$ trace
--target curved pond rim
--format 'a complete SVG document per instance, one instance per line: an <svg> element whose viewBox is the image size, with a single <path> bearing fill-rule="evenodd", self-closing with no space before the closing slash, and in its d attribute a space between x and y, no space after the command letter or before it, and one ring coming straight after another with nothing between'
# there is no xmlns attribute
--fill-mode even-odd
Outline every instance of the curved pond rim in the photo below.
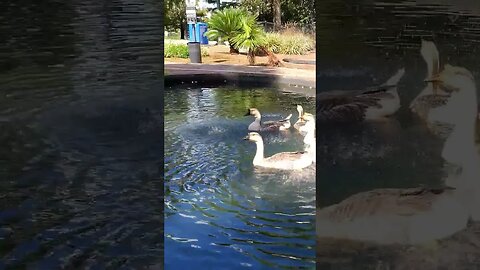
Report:
<svg viewBox="0 0 480 270"><path fill-rule="evenodd" d="M194 74L170 74L164 76L164 84L165 88L170 88L180 86L180 85L194 88L199 87L206 87L213 88L226 86L243 88L248 87L275 88L284 91L291 92L313 97L316 95L316 81L298 78L284 77L279 75L269 74L255 74L233 73L227 73L217 74L210 73L200 74L196 73Z"/></svg>
<svg viewBox="0 0 480 270"><path fill-rule="evenodd" d="M283 61L286 62L294 64L299 64L312 65L316 65L316 60L302 59L284 58Z"/></svg>

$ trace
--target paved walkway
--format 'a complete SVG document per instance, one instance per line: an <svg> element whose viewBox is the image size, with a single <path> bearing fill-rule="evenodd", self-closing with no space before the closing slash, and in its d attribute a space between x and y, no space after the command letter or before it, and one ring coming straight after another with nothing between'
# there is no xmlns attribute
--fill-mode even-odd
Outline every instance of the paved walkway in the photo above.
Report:
<svg viewBox="0 0 480 270"><path fill-rule="evenodd" d="M179 64L165 61L165 68L167 75L194 74L217 74L234 73L239 74L272 75L287 79L292 79L303 80L315 84L316 78L316 74L314 70L307 70L287 68L273 68L258 66L229 65L223 64Z"/></svg>

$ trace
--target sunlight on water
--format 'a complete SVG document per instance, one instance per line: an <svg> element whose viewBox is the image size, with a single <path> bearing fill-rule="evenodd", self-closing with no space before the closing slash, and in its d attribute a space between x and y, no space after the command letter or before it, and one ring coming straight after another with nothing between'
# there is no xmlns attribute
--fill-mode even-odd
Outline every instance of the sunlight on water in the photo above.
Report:
<svg viewBox="0 0 480 270"><path fill-rule="evenodd" d="M315 166L310 167L299 173L254 168L252 162L255 151L255 144L241 139L248 134L247 126L254 119L244 115L248 107L257 107L263 114L262 119L279 119L291 113L296 115L296 103L303 104L306 111L312 111L315 105L305 97L282 93L275 90L263 89L185 89L175 88L165 92L165 127L165 242L166 269L178 269L192 263L200 265L206 269L210 267L229 269L245 268L262 269L280 268L289 269L313 268L315 259L314 243L315 179ZM263 134L267 155L282 151L302 150L302 137L293 130L286 133ZM297 116L293 116L291 121L296 121Z"/></svg>

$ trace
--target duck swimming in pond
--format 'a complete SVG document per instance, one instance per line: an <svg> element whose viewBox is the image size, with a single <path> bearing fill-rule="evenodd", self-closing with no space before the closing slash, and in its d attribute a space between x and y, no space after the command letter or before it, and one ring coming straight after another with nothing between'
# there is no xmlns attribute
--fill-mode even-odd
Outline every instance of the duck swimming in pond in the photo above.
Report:
<svg viewBox="0 0 480 270"><path fill-rule="evenodd" d="M420 51L423 58L427 65L427 77L425 81L428 84L410 104L410 110L415 114L425 121L431 130L440 135L450 131L451 127L448 120L448 115L456 109L448 104L451 97L452 89L447 87L438 80L439 74L443 71L452 73L452 66L448 65L442 66L440 65L438 49L433 42L422 40L421 49Z"/></svg>
<svg viewBox="0 0 480 270"><path fill-rule="evenodd" d="M253 165L258 167L271 168L285 170L296 170L305 168L311 165L313 161L312 160L311 155L305 152L284 152L278 153L269 157L264 157L264 144L261 135L256 132L251 132L243 139L246 140L252 141L256 143L256 152L255 156L253 160Z"/></svg>
<svg viewBox="0 0 480 270"><path fill-rule="evenodd" d="M254 108L249 108L247 113L244 115L247 116L251 115L255 117L255 120L248 126L248 130L251 131L271 131L288 130L291 126L290 119L292 115L293 114L291 114L284 119L276 121L270 121L262 122L261 119L261 115L258 109Z"/></svg>
<svg viewBox="0 0 480 270"><path fill-rule="evenodd" d="M469 71L460 67L446 66L443 72L431 79L452 91L451 103L457 105L451 115L445 115L454 126L443 147L442 156L446 161L457 164L461 167L461 172L456 181L455 187L432 188L380 189L358 193L332 206L317 210L316 229L317 237L324 237L376 242L382 244L415 244L426 243L449 236L465 228L469 219L480 222L480 156L475 147L474 128L477 115L477 104L475 83Z"/></svg>
<svg viewBox="0 0 480 270"><path fill-rule="evenodd" d="M293 126L295 129L301 132L303 132L304 131L302 127L304 126L306 122L303 120L302 116L304 115L304 111L302 106L301 105L297 105L298 116L298 120L297 121Z"/></svg>
<svg viewBox="0 0 480 270"><path fill-rule="evenodd" d="M402 68L386 82L379 86L365 90L342 93L325 93L317 96L316 109L316 113L317 121L321 123L342 122L358 122L366 120L377 120L382 119L395 113L400 107L400 100L397 90L397 86L406 71Z"/></svg>
<svg viewBox="0 0 480 270"><path fill-rule="evenodd" d="M306 133L303 141L305 146L305 152L309 153L311 156L314 163L316 163L316 149L315 128L315 119L313 115L308 113L305 113L302 117L305 122L304 129Z"/></svg>

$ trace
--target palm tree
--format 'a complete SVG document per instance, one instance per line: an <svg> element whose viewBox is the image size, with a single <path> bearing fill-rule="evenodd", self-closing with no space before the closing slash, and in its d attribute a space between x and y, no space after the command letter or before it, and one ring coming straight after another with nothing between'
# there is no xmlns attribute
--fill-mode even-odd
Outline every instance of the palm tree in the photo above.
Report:
<svg viewBox="0 0 480 270"><path fill-rule="evenodd" d="M243 17L241 21L242 25L242 29L232 40L236 48L242 48L247 50L247 56L250 65L255 65L255 52L260 51L268 56L268 64L271 66L281 66L281 62L266 46L266 35L263 29L257 22L257 16L248 13Z"/></svg>
<svg viewBox="0 0 480 270"><path fill-rule="evenodd" d="M242 28L242 18L248 16L247 11L243 9L235 8L226 8L222 10L217 10L211 17L208 21L208 30L205 34L208 38L215 39L220 38L229 42L230 49L230 53L239 53L238 49L234 45L232 38L236 36L240 32Z"/></svg>
<svg viewBox="0 0 480 270"><path fill-rule="evenodd" d="M250 65L255 65L255 52L263 46L265 45L265 33L262 27L257 23L257 19L256 15L247 14L240 19L241 25L241 30L236 36L232 38L233 44L238 48L242 48L247 50L247 56Z"/></svg>

